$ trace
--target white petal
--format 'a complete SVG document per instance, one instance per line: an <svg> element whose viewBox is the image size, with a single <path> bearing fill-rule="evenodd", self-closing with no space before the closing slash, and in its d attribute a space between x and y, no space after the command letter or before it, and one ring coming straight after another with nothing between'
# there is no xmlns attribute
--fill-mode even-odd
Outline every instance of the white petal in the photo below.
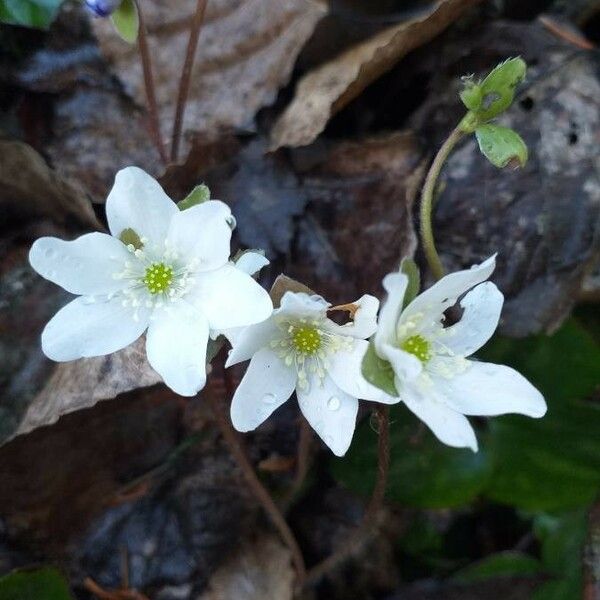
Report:
<svg viewBox="0 0 600 600"><path fill-rule="evenodd" d="M358 409L358 400L339 389L327 375L322 381L315 377L311 378L309 388L304 390L297 389L297 395L301 411L312 427L336 456L343 456L349 448L355 428Z"/></svg>
<svg viewBox="0 0 600 600"><path fill-rule="evenodd" d="M297 379L297 374L295 369L286 366L282 360L272 351L264 347L253 356L246 372L234 394L231 406L231 417L234 427L239 431L244 432L253 430L265 420L292 395Z"/></svg>
<svg viewBox="0 0 600 600"><path fill-rule="evenodd" d="M290 315L298 318L307 317L305 318L324 316L326 311L331 305L318 295L311 295L301 292L295 292L287 291L283 296L281 300L280 306L277 310L277 314Z"/></svg>
<svg viewBox="0 0 600 600"><path fill-rule="evenodd" d="M42 334L42 348L45 354L53 360L61 362L80 358L106 355L126 347L138 338L146 329L149 319L149 309L142 307L137 308L137 321L133 308L122 306L122 297L116 296L110 300L102 299L94 301L82 296L74 300L58 311L46 326Z"/></svg>
<svg viewBox="0 0 600 600"><path fill-rule="evenodd" d="M227 221L231 216L231 212L228 206L220 201L207 201L200 204L179 212L172 217L167 237L169 247L175 249L186 262L196 258L200 270L205 271L219 268L228 262L230 251L231 229Z"/></svg>
<svg viewBox="0 0 600 600"><path fill-rule="evenodd" d="M464 372L449 379L440 380L440 385L444 385L443 392L449 405L455 410L467 415L491 416L509 413L516 413L538 418L543 416L546 412L546 404L542 395L529 381L516 371L506 366L489 363L469 361L469 368Z"/></svg>
<svg viewBox="0 0 600 600"><path fill-rule="evenodd" d="M436 320L441 318L442 313L448 308L456 303L457 299L467 291L489 278L495 267L495 254L482 263L466 270L454 272L445 276L432 286L416 297L405 309L402 315L401 323L417 313L433 316Z"/></svg>
<svg viewBox="0 0 600 600"><path fill-rule="evenodd" d="M232 348L228 356L226 363L226 368L249 359L259 350L264 347L268 347L270 343L280 332L273 319L269 318L259 323L246 327L240 329L233 338L228 337L232 344Z"/></svg>
<svg viewBox="0 0 600 600"><path fill-rule="evenodd" d="M469 422L464 415L450 408L438 400L418 392L411 386L407 386L401 394L403 400L409 409L428 426L440 441L450 446L459 448L468 447L476 452L478 448L475 434Z"/></svg>
<svg viewBox="0 0 600 600"><path fill-rule="evenodd" d="M113 276L123 271L125 263L131 256L124 245L117 239L107 234L96 232L83 235L73 241L65 241L52 237L44 237L35 241L29 253L29 260L33 268L43 277L59 285L71 293L81 295L108 294L123 289L128 283L121 279L117 279Z"/></svg>
<svg viewBox="0 0 600 600"><path fill-rule="evenodd" d="M329 357L330 365L328 369L328 374L336 385L347 394L358 399L380 402L387 404L394 404L400 401L400 397L394 397L389 395L382 390L371 384L362 376L362 361L367 350L369 343L364 340L354 340L352 350L341 350Z"/></svg>
<svg viewBox="0 0 600 600"><path fill-rule="evenodd" d="M178 394L184 396L195 396L206 384L206 353L209 334L208 321L202 313L183 300L181 300L169 306L168 310L164 309L155 310L148 328L146 346L148 361L164 380L165 384Z"/></svg>
<svg viewBox="0 0 600 600"><path fill-rule="evenodd" d="M466 294L460 303L464 310L461 320L454 325L442 330L439 340L444 346L455 354L461 356L469 356L480 348L490 339L497 327L499 321L504 299L503 295L492 282L484 282Z"/></svg>
<svg viewBox="0 0 600 600"><path fill-rule="evenodd" d="M397 378L401 381L411 381L420 375L423 369L423 364L416 356L392 345L384 343L378 352L381 358L391 363L394 372Z"/></svg>
<svg viewBox="0 0 600 600"><path fill-rule="evenodd" d="M396 340L396 328L402 310L402 306L404 297L408 283L408 278L405 274L399 273L391 273L386 276L383 281L383 285L387 293L387 297L382 306L379 317L379 322L374 341L377 352L383 359L384 357L382 353L384 344L393 344Z"/></svg>
<svg viewBox="0 0 600 600"><path fill-rule="evenodd" d="M144 171L136 167L127 167L117 173L114 185L106 201L106 211L109 228L113 236L118 238L125 229L131 228L142 238L146 238L152 244L158 246L162 249L172 217L180 212L176 205L165 193L159 183Z"/></svg>
<svg viewBox="0 0 600 600"><path fill-rule="evenodd" d="M346 324L341 326L328 319L328 324L330 323L329 329L339 335L351 336L363 340L368 338L377 330L377 313L379 306L379 300L372 295L366 294L352 304L358 305L358 309L355 314L353 320Z"/></svg>
<svg viewBox="0 0 600 600"><path fill-rule="evenodd" d="M236 268L231 264L227 264L222 267L213 271L197 273L195 277L195 283L186 298L207 316L211 330L220 330L249 325L260 322L268 318L273 310L272 302L267 292L250 276Z"/></svg>
<svg viewBox="0 0 600 600"><path fill-rule="evenodd" d="M254 275L271 262L262 254L258 252L248 251L243 253L235 263L235 267L250 275Z"/></svg>

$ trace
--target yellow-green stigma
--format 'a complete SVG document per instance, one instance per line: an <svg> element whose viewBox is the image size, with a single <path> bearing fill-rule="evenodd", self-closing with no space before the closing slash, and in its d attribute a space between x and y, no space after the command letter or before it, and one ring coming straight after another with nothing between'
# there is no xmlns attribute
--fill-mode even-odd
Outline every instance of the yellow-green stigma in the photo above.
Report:
<svg viewBox="0 0 600 600"><path fill-rule="evenodd" d="M431 357L430 348L430 344L426 339L419 335L413 335L404 340L401 344L401 349L415 356L424 363L428 361Z"/></svg>
<svg viewBox="0 0 600 600"><path fill-rule="evenodd" d="M320 333L315 327L307 326L301 326L294 329L292 336L292 343L298 352L307 355L315 355L320 348L322 342Z"/></svg>
<svg viewBox="0 0 600 600"><path fill-rule="evenodd" d="M169 266L162 263L153 263L146 269L144 278L142 280L150 293L154 295L165 292L169 287L173 280L173 269Z"/></svg>

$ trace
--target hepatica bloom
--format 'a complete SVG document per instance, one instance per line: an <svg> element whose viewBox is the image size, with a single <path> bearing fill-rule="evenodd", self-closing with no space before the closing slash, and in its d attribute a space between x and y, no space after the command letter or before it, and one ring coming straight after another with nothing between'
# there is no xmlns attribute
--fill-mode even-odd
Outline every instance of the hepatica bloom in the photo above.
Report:
<svg viewBox="0 0 600 600"><path fill-rule="evenodd" d="M96 16L101 17L107 17L111 15L121 4L122 0L84 0L84 4L89 11Z"/></svg>
<svg viewBox="0 0 600 600"><path fill-rule="evenodd" d="M487 342L497 327L503 303L503 296L496 286L487 280L495 268L495 256L480 264L470 269L449 274L417 297L402 310L403 300L408 281L404 274L393 273L385 277L383 284L389 295L381 311L379 325L375 337L375 348L378 355L392 365L396 387L401 399L414 414L426 423L441 441L451 446L478 449L475 434L465 415L493 416L508 413L517 413L540 418L547 410L542 394L521 375L509 367L466 359ZM464 295L460 301L462 316L457 323L445 327L444 313Z"/></svg>
<svg viewBox="0 0 600 600"><path fill-rule="evenodd" d="M194 395L204 386L206 379L205 358L209 335L219 330L247 325L264 320L271 314L272 304L268 294L246 273L229 262L232 216L229 208L223 202L210 200L183 211L170 199L155 180L139 168L129 167L119 172L106 202L107 219L111 234L89 233L71 242L49 237L37 239L30 252L30 263L39 274L79 297L70 302L53 317L42 332L42 349L48 357L59 362L112 353L132 343L147 330L146 349L149 362L173 390L184 396Z"/></svg>
<svg viewBox="0 0 600 600"><path fill-rule="evenodd" d="M265 322L246 328L235 337L227 362L228 366L250 359L250 364L232 400L231 415L233 424L237 430L244 432L254 429L268 417L296 391L301 411L320 437L336 455L341 456L347 451L353 435L358 408L358 398L394 404L397 400L367 382L361 374L361 363L368 346L366 339L376 330L376 314L380 302L367 294L355 303L357 309L353 321L340 326L326 316L330 305L320 297L303 293L285 292L280 305Z"/></svg>

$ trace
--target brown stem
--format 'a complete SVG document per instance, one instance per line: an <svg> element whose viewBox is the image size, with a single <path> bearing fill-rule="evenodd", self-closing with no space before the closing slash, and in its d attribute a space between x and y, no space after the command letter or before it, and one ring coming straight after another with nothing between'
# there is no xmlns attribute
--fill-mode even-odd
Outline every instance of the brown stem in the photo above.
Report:
<svg viewBox="0 0 600 600"><path fill-rule="evenodd" d="M260 481L242 446L239 435L233 428L221 400L211 389L207 388L207 395L218 426L224 439L228 445L231 453L246 479L254 495L266 512L292 554L292 560L296 569L299 582L303 582L306 575L306 571L302 554L294 535L285 520L282 514L269 493Z"/></svg>
<svg viewBox="0 0 600 600"><path fill-rule="evenodd" d="M183 119L188 98L193 66L196 54L200 33L204 18L206 6L208 0L197 0L197 7L193 19L180 81L172 135L171 156L172 163L177 161L183 123Z"/></svg>
<svg viewBox="0 0 600 600"><path fill-rule="evenodd" d="M338 550L309 570L304 581L305 586L315 585L327 574L360 550L373 534L373 528L384 498L389 468L389 407L385 405L378 405L375 409L375 413L378 423L378 466L376 482L368 505L361 523Z"/></svg>
<svg viewBox="0 0 600 600"><path fill-rule="evenodd" d="M312 430L305 418L300 415L299 436L297 452L296 473L292 484L284 499L281 503L285 510L288 508L300 490L305 480L309 465L310 450L312 439Z"/></svg>
<svg viewBox="0 0 600 600"><path fill-rule="evenodd" d="M138 44L142 67L146 95L148 116L149 116L151 134L162 161L162 162L167 165L168 159L161 135L154 80L152 70L152 61L148 44L148 35L144 17L141 8L139 0L134 0L138 14L139 21Z"/></svg>

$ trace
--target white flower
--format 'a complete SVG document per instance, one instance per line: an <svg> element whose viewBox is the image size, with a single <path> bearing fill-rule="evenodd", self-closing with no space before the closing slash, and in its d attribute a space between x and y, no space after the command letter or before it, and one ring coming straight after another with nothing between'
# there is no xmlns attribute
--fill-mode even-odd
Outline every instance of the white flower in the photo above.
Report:
<svg viewBox="0 0 600 600"><path fill-rule="evenodd" d="M546 405L541 393L516 371L506 366L474 361L465 358L481 348L491 337L497 327L503 303L503 295L493 283L485 281L495 269L495 256L470 269L449 274L417 297L402 311L403 300L408 281L404 274L394 273L387 275L382 283L389 295L382 308L374 345L378 355L392 364L396 386L402 400L413 413L426 423L442 442L455 447L469 447L476 452L477 442L473 429L464 415L492 416L508 413L518 413L533 417L542 417L546 411ZM463 312L459 322L444 328L444 311L455 304L464 293L460 302Z"/></svg>
<svg viewBox="0 0 600 600"><path fill-rule="evenodd" d="M301 293L285 292L280 305L265 322L245 328L236 336L226 366L251 359L248 369L234 395L231 407L231 416L234 427L242 433L256 428L296 391L301 411L318 434L337 456L343 456L347 450L353 436L358 408L358 398L387 403L396 403L400 399L389 396L366 381L361 374L361 363L368 346L366 339L376 330L376 314L380 302L367 294L355 303L358 307L353 322L340 326L327 317L328 303L320 297Z"/></svg>
<svg viewBox="0 0 600 600"><path fill-rule="evenodd" d="M205 356L209 335L218 330L260 322L271 314L272 304L268 294L246 273L229 262L232 215L229 208L221 201L208 201L183 211L168 197L158 183L141 169L130 167L119 172L106 202L106 212L111 235L91 232L71 241L48 237L38 239L30 249L30 263L39 274L79 297L62 308L47 325L42 334L42 349L50 359L61 361L109 354L129 345L147 330L146 349L149 362L171 388L181 395L190 396L198 392L206 382ZM137 249L120 241L119 236L129 228L138 234L144 246Z"/></svg>

